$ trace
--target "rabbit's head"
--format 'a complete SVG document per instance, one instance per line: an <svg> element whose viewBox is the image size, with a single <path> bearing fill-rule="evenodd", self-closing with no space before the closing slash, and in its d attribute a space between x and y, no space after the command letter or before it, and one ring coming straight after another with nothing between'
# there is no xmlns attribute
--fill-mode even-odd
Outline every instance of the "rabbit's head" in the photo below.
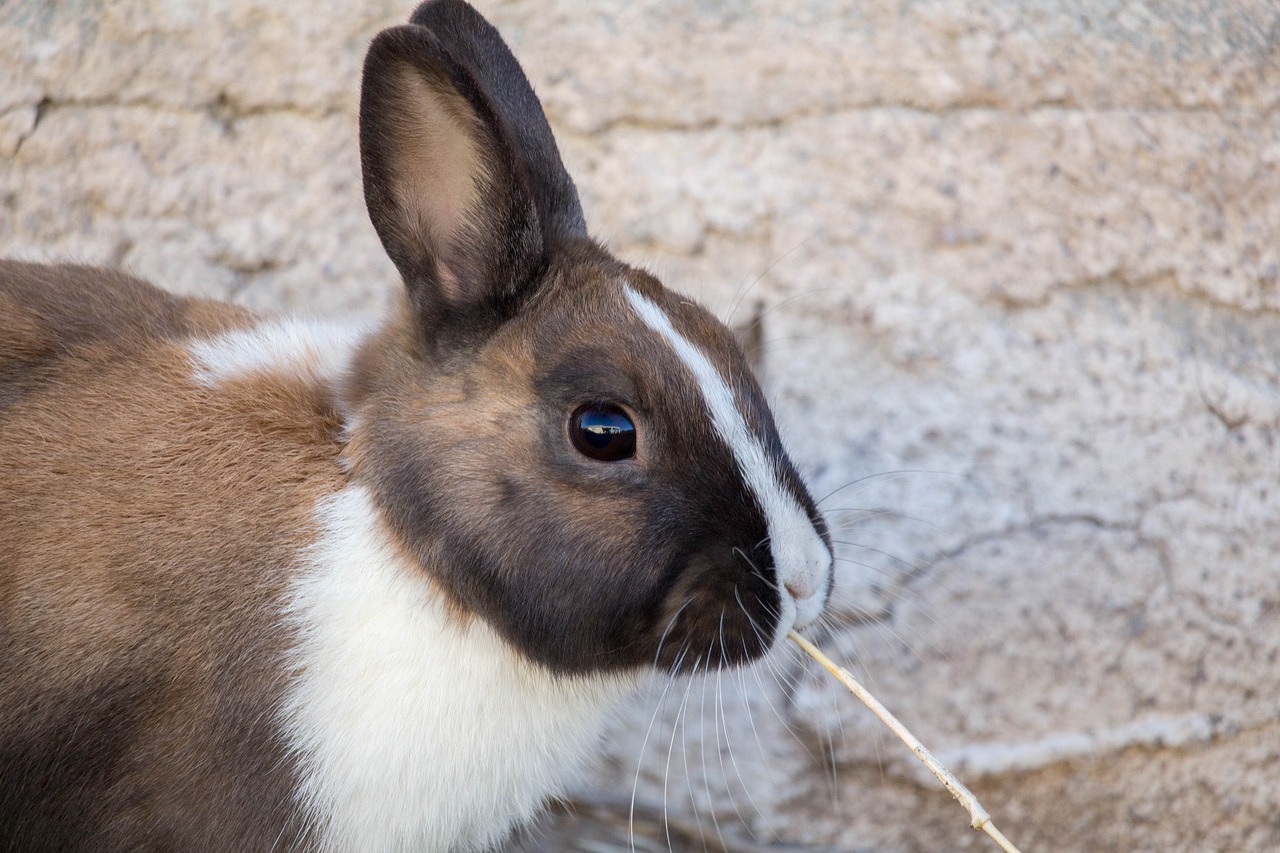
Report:
<svg viewBox="0 0 1280 853"><path fill-rule="evenodd" d="M373 224L406 285L397 316L360 353L348 388L353 417L348 455L353 477L368 485L399 541L463 619L480 616L521 652L555 671L584 673L652 665L677 670L745 662L766 652L792 627L816 619L829 593L832 558L826 526L783 447L767 404L732 333L702 308L611 256L588 236L576 190L562 163L545 116L519 66L495 30L463 2L424 3L409 23L376 36L365 64L360 124L365 193Z"/></svg>

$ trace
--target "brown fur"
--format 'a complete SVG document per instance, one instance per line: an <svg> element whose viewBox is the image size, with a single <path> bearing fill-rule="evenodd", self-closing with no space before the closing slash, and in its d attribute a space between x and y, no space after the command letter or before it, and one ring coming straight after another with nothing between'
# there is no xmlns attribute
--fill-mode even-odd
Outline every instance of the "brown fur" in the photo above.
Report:
<svg viewBox="0 0 1280 853"><path fill-rule="evenodd" d="M290 797L289 763L275 739L273 701L281 689L280 653L287 642L274 620L289 568L308 532L315 499L340 485L338 416L321 390L284 378L259 375L212 390L193 386L191 362L177 341L245 325L250 318L238 308L169 296L135 279L104 272L0 263L0 304L10 311L0 349L0 682L0 769L21 776L0 786L0 825L15 829L6 843L16 849L120 849L142 825L157 849L267 848L281 828L275 815Z"/></svg>

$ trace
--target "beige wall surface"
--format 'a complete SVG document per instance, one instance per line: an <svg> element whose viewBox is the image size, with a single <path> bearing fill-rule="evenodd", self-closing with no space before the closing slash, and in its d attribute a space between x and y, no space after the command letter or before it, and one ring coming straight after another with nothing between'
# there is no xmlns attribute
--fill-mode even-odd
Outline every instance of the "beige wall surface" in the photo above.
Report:
<svg viewBox="0 0 1280 853"><path fill-rule="evenodd" d="M787 0L672 2L482 2L507 37L543 98L594 231L620 254L735 320L763 315L762 374L788 444L832 517L841 563L828 645L972 786L1023 850L1280 850L1280 9L1270 2ZM254 308L342 314L384 305L397 281L362 210L355 128L359 65L370 34L408 16L409 2L11 0L0 7L0 255L85 261L125 268L178 291L226 297ZM784 655L752 670L655 689L622 718L582 788L596 798L638 802L737 846L797 844L883 851L989 850L954 803L853 698Z"/></svg>

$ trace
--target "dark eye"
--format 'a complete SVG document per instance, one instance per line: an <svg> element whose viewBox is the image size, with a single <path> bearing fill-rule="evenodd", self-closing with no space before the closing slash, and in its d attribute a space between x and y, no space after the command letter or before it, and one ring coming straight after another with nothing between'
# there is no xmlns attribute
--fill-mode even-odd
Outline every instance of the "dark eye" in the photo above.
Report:
<svg viewBox="0 0 1280 853"><path fill-rule="evenodd" d="M587 404L576 409L570 417L569 430L572 442L578 451L589 458L601 461L617 461L634 456L636 447L636 429L630 418L618 406L599 404Z"/></svg>

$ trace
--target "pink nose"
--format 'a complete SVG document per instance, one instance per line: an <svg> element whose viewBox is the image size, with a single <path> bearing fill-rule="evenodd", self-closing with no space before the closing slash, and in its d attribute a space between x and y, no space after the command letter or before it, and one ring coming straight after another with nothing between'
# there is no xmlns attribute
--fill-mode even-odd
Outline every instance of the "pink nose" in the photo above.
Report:
<svg viewBox="0 0 1280 853"><path fill-rule="evenodd" d="M785 586L787 590L795 599L800 600L808 599L814 595L816 591L816 580L809 578L791 578L786 581Z"/></svg>

